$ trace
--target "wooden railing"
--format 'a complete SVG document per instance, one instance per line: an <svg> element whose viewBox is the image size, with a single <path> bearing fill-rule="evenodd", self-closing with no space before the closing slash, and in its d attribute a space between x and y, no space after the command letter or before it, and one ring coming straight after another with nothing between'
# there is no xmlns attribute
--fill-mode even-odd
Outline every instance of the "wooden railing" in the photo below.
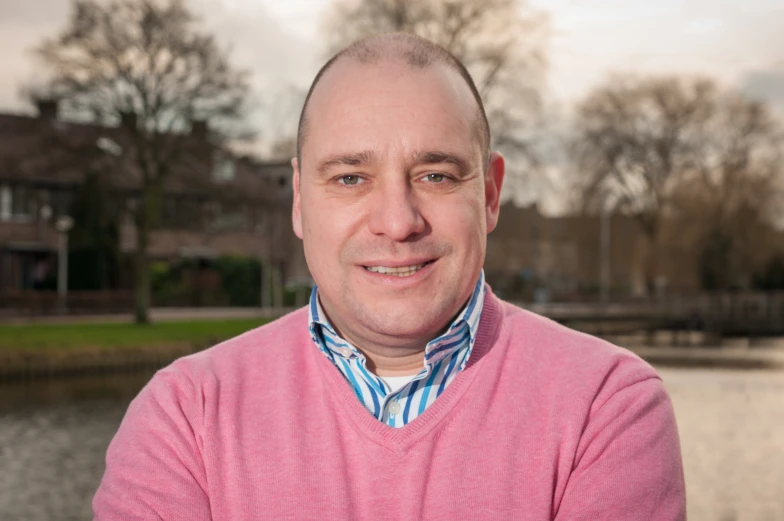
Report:
<svg viewBox="0 0 784 521"><path fill-rule="evenodd" d="M659 299L641 300L615 300L608 304L596 302L566 303L559 302L545 303L519 303L520 306L562 322L587 321L632 321L644 323L651 329L665 328L697 330L722 334L777 335L784 334L784 292L733 292L729 293L711 293L689 296L676 296Z"/></svg>

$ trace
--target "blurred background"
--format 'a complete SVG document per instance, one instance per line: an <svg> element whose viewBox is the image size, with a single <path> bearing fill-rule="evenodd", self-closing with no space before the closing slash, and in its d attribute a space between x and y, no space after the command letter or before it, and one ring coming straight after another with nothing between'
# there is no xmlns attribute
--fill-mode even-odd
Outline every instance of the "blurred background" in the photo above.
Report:
<svg viewBox="0 0 784 521"><path fill-rule="evenodd" d="M0 519L91 519L90 501L102 475L105 450L128 404L154 371L175 359L262 324L306 302L313 283L290 224L291 158L295 153L297 118L311 79L329 55L359 37L393 30L413 32L441 43L468 66L485 100L495 147L506 156L508 171L499 227L489 236L485 273L497 294L514 303L631 349L657 367L672 397L681 434L690 520L784 520L784 30L784 5L779 0L623 2L619 0L39 0L0 2L0 440Z"/></svg>

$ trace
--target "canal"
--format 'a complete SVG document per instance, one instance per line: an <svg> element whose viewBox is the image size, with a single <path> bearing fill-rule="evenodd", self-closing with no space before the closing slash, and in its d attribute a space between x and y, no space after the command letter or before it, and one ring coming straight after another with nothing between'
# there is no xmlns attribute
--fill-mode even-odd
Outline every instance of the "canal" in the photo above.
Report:
<svg viewBox="0 0 784 521"><path fill-rule="evenodd" d="M688 512L690 521L768 521L784 519L784 370L744 369L717 369L658 367L672 398L680 430L688 493ZM86 377L1 385L0 393L0 520L61 521L91 519L91 499L103 472L105 450L119 423L129 402L152 374Z"/></svg>

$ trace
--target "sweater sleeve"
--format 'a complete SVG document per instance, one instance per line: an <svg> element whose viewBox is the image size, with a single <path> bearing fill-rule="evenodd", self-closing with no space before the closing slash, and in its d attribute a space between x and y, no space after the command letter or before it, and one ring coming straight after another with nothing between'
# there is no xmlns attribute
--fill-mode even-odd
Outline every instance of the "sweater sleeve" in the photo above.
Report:
<svg viewBox="0 0 784 521"><path fill-rule="evenodd" d="M676 423L670 400L659 377L652 377L627 386L617 391L591 414L579 442L574 466L554 518L560 521L611 519L630 521L654 520L659 521L686 520L684 478Z"/></svg>
<svg viewBox="0 0 784 521"><path fill-rule="evenodd" d="M156 375L132 402L107 452L105 473L93 501L94 519L98 521L175 520L199 521L211 519L206 477L200 450L200 432L201 402L191 383L182 375L164 370Z"/></svg>

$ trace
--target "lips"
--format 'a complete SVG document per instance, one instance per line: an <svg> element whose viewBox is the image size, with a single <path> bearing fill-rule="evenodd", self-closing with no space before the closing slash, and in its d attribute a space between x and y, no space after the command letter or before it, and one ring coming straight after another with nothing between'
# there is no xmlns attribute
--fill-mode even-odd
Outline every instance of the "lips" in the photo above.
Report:
<svg viewBox="0 0 784 521"><path fill-rule="evenodd" d="M431 261L405 266L399 266L393 267L380 265L368 266L363 266L368 271L385 275L403 277L410 276L435 261Z"/></svg>

